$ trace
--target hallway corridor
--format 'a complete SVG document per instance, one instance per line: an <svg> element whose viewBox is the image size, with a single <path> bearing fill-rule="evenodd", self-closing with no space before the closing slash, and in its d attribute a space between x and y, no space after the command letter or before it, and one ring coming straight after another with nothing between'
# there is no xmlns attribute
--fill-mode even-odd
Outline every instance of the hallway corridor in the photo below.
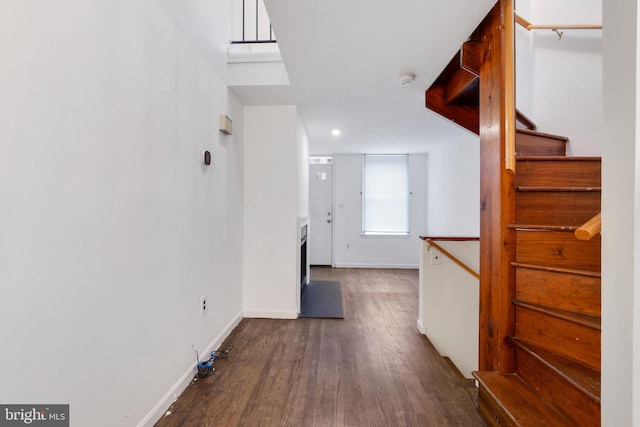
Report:
<svg viewBox="0 0 640 427"><path fill-rule="evenodd" d="M313 267L311 274L312 280L332 280L341 281L345 314L344 320L324 319L271 320L265 319L244 319L225 342L234 346L227 359L215 361L216 370L211 377L194 381L158 423L156 427L255 426L381 426L483 426L476 412L476 389L455 376L427 339L416 330L418 307L418 270L340 269Z"/></svg>

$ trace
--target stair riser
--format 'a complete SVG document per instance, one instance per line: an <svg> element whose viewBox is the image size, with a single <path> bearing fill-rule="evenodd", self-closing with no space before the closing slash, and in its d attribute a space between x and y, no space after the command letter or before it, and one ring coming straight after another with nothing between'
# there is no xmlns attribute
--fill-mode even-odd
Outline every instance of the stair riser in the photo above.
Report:
<svg viewBox="0 0 640 427"><path fill-rule="evenodd" d="M532 344L546 349L557 354L583 363L596 370L600 370L600 331L539 312L518 306L516 310L516 336L521 339Z"/></svg>
<svg viewBox="0 0 640 427"><path fill-rule="evenodd" d="M555 406L567 417L574 421L576 425L587 427L596 427L600 425L600 408L599 404L579 389L527 352L519 348L516 351L516 369L519 376L539 393L541 397L549 402L554 402Z"/></svg>
<svg viewBox="0 0 640 427"><path fill-rule="evenodd" d="M520 301L560 309L577 313L600 316L601 312L601 280L598 278L566 273L551 272L518 267L516 271L516 299Z"/></svg>
<svg viewBox="0 0 640 427"><path fill-rule="evenodd" d="M478 381L478 399L479 411L488 426L569 426L569 420L564 417L547 402L539 398L537 394L517 376L512 374L500 374L496 372L475 372L474 375Z"/></svg>
<svg viewBox="0 0 640 427"><path fill-rule="evenodd" d="M518 224L552 225L573 226L579 227L598 213L601 209L601 195L599 191L555 192L537 191L516 192L516 220Z"/></svg>
<svg viewBox="0 0 640 427"><path fill-rule="evenodd" d="M588 241L577 240L572 232L554 232L517 230L516 235L516 262L553 267L568 268L590 271L599 272L601 268L600 252L601 252L599 235Z"/></svg>
<svg viewBox="0 0 640 427"><path fill-rule="evenodd" d="M601 162L597 160L553 161L555 160L518 160L516 166L516 186L543 187L601 187Z"/></svg>
<svg viewBox="0 0 640 427"><path fill-rule="evenodd" d="M483 385L480 385L478 391L478 412L487 425L489 427L519 427L507 414L491 395Z"/></svg>
<svg viewBox="0 0 640 427"><path fill-rule="evenodd" d="M560 140L527 134L517 133L516 136L516 156L566 156L566 142Z"/></svg>

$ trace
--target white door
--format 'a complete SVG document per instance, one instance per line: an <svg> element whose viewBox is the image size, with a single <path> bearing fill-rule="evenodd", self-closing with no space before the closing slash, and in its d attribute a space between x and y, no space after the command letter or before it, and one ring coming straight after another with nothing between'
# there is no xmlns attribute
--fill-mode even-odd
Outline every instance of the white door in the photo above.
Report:
<svg viewBox="0 0 640 427"><path fill-rule="evenodd" d="M333 222L332 199L333 194L332 173L332 164L311 164L309 178L310 186L309 190L310 210L310 230L308 239L309 247L310 265L332 265L332 232Z"/></svg>

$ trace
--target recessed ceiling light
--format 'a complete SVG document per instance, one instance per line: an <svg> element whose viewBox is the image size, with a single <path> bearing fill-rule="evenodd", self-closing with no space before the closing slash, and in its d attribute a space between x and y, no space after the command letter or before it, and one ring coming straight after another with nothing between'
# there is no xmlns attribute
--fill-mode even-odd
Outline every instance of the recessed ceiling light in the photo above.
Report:
<svg viewBox="0 0 640 427"><path fill-rule="evenodd" d="M341 135L341 130L337 128L334 128L331 132L331 134L335 137L337 137Z"/></svg>

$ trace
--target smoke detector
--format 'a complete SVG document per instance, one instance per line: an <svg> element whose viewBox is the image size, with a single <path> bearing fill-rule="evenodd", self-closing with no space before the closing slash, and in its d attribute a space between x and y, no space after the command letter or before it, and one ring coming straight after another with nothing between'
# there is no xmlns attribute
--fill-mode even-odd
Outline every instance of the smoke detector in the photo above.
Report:
<svg viewBox="0 0 640 427"><path fill-rule="evenodd" d="M416 76L414 73L404 73L400 75L399 80L399 84L402 86L406 86L410 84L415 80Z"/></svg>

